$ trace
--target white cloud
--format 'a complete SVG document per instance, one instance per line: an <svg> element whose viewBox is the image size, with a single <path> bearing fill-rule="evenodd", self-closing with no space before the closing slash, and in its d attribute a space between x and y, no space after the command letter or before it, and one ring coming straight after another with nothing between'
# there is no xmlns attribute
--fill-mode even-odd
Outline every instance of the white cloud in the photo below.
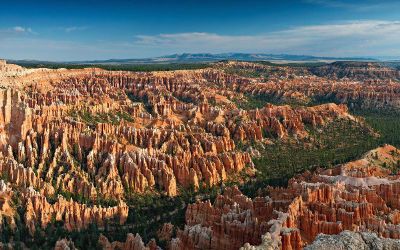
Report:
<svg viewBox="0 0 400 250"><path fill-rule="evenodd" d="M150 35L136 35L134 41L126 41L116 40L81 42L83 41L47 39L43 37L30 35L33 31L23 27L14 29L0 29L0 55L7 58L18 59L65 60L80 60L118 58L139 58L166 55L176 53L218 53L231 52L289 54L298 54L322 56L336 56L340 57L353 56L400 56L400 21L389 21L369 20L367 21L356 21L317 25L295 27L284 30L256 35L230 35L202 32L196 32ZM78 29L70 29L71 32Z"/></svg>
<svg viewBox="0 0 400 250"><path fill-rule="evenodd" d="M17 26L12 29L16 32L25 32L25 28L24 28L20 26Z"/></svg>
<svg viewBox="0 0 400 250"><path fill-rule="evenodd" d="M297 54L306 53L318 55L335 55L342 56L354 54L363 55L383 54L389 49L397 48L400 41L400 21L354 21L343 23L297 27L290 29L258 35L241 35L237 36L195 32L191 33L186 33L150 35L139 35L134 42L135 46L140 46L152 48L157 48L174 49L191 52L195 51L202 52L234 52L238 51L257 52L284 53L295 53ZM381 51L373 51L373 48L379 47ZM400 48L397 53L400 55Z"/></svg>
<svg viewBox="0 0 400 250"><path fill-rule="evenodd" d="M11 38L14 37L26 37L34 35L38 35L38 33L34 31L30 28L29 27L17 26L13 26L15 27L5 28L0 28L0 41L2 41L5 39Z"/></svg>
<svg viewBox="0 0 400 250"><path fill-rule="evenodd" d="M76 31L83 31L89 28L86 26L70 26L72 27L68 27L62 28L64 31L68 33Z"/></svg>
<svg viewBox="0 0 400 250"><path fill-rule="evenodd" d="M36 34L32 29L28 27L16 26L11 29L11 30L16 33L25 33Z"/></svg>

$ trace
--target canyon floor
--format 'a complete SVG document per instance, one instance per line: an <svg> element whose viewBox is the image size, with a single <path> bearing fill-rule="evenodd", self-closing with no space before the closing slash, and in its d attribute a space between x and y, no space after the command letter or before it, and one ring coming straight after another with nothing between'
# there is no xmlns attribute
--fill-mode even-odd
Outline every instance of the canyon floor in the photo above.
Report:
<svg viewBox="0 0 400 250"><path fill-rule="evenodd" d="M400 71L397 67L365 62L337 62L319 65L276 65L265 62L248 62L226 61L206 64L174 65L170 67L92 66L74 66L67 69L55 64L53 68L24 67L0 61L0 248L25 249L243 249L400 249Z"/></svg>

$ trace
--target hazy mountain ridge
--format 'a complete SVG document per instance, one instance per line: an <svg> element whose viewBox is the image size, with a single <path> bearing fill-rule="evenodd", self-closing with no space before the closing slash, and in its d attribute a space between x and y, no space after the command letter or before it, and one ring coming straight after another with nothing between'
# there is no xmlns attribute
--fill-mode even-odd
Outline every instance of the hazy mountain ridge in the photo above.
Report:
<svg viewBox="0 0 400 250"><path fill-rule="evenodd" d="M189 63L210 62L214 62L224 60L257 61L296 62L312 62L327 61L325 62L334 61L378 61L378 59L366 57L323 57L304 55L273 54L253 53L223 53L219 54L203 53L185 53L181 54L175 54L158 57L133 59L116 59L98 60L76 61L61 61L56 63L77 64L136 64L159 63ZM30 60L7 60L12 63L41 63L46 64L55 63L50 61Z"/></svg>

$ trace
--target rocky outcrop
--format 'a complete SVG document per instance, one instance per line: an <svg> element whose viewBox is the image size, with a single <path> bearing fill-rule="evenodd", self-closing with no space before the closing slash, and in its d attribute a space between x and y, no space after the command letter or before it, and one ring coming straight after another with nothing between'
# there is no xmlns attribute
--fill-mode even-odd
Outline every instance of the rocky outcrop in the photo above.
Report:
<svg viewBox="0 0 400 250"><path fill-rule="evenodd" d="M110 72L98 69L74 70L34 71L29 74L13 77L13 81L22 81L19 89L6 88L0 92L0 112L3 148L2 166L13 183L25 187L32 186L45 195L53 195L59 191L82 195L86 200L107 199L122 199L127 193L158 189L170 196L178 195L177 186L189 187L212 186L225 181L232 175L243 172L251 176L255 174L250 155L235 148L235 141L260 141L269 136L280 138L294 136L301 138L308 136L304 126L318 127L337 119L352 119L344 106L329 104L309 108L268 105L258 110L236 110L229 100L235 92L231 89L238 84L251 84L248 80L212 69L187 71L144 73ZM221 85L228 89L224 92L218 91Z"/></svg>
<svg viewBox="0 0 400 250"><path fill-rule="evenodd" d="M4 180L0 180L0 226L2 226L6 222L13 230L16 226L16 222L15 218L16 212L16 208L13 206L12 195L13 194L12 189L9 183L4 182Z"/></svg>
<svg viewBox="0 0 400 250"><path fill-rule="evenodd" d="M329 96L333 91L341 103L349 103L359 99L377 105L384 103L397 104L397 84L379 85L346 82L317 85L326 80L307 74L304 78L296 77L302 70L282 69L268 83L227 73L223 70L213 68L167 72L111 72L99 69L59 70L38 69L30 70L0 62L0 171L7 187L1 209L10 218L15 212L9 201L13 194L18 194L18 205L24 207L20 216L33 235L37 226L44 228L54 222L62 221L67 231L80 230L94 223L101 229L111 224L117 226L125 224L128 216L128 206L125 202L138 193L159 193L169 196L180 196L180 190L216 186L233 179L240 181L256 175L252 157L258 153L254 150L247 152L235 146L242 143L266 142L271 139L286 140L293 138L300 142L307 137L309 128L319 128L339 120L354 120L345 105L325 104L311 107L267 104L257 109L242 110L234 103L245 95L272 94L287 98L309 98L317 96ZM384 237L397 238L400 204L397 198L399 189L396 177L380 167L381 163L389 165L394 163L378 155L388 155L389 145L361 160L327 171L320 170L295 177L286 189L267 189L269 196L248 199L235 188L228 188L214 203L200 202L187 206L186 225L170 243L171 249L237 249L241 247L266 246L273 248L298 249L311 242L319 233L336 234L344 230L372 230ZM107 249L154 249L155 243L145 246L139 236L128 235L126 242L109 243L104 237L100 240ZM266 66L262 69L251 64L243 63L241 67L259 70L274 70ZM171 228L167 226L160 231L167 241L171 236ZM279 74L287 74L286 78L280 78ZM383 221L380 214L388 214Z"/></svg>
<svg viewBox="0 0 400 250"><path fill-rule="evenodd" d="M345 104L354 109L396 109L400 108L400 86L399 81L390 80L370 80L360 81L344 79L335 80L331 78L318 77L314 76L307 76L305 77L296 77L292 79L282 80L271 80L267 82L260 82L240 86L239 92L251 95L262 97L278 103L293 103L299 105L309 105L315 103L325 103L332 102L340 104Z"/></svg>
<svg viewBox="0 0 400 250"><path fill-rule="evenodd" d="M400 71L395 69L383 66L378 63L372 62L335 62L330 64L322 66L316 67L311 68L311 72L319 76L330 78L346 78L358 80L368 80L385 79L400 80Z"/></svg>
<svg viewBox="0 0 400 250"><path fill-rule="evenodd" d="M328 235L320 234L313 243L306 247L305 249L310 250L325 249L329 250L332 249L365 249L369 250L376 249L400 249L400 240L389 239L383 238L378 237L375 233L363 232L358 232L344 231L338 235Z"/></svg>
<svg viewBox="0 0 400 250"><path fill-rule="evenodd" d="M69 231L82 229L87 227L92 223L96 224L100 227L103 227L105 223L112 222L113 220L120 225L124 224L128 215L128 207L122 200L117 206L104 208L100 206L95 206L91 207L83 204L80 204L72 200L68 201L60 195L54 204L50 204L47 200L46 197L39 194L34 190L30 190L26 195L26 205L25 222L31 234L35 232L36 225L40 225L44 228L52 221L60 221L64 222L64 227Z"/></svg>
<svg viewBox="0 0 400 250"><path fill-rule="evenodd" d="M279 249L283 244L284 249L288 249L293 244L294 249L298 248L302 246L302 241L299 230L291 229L289 214L276 211L278 205L268 197L252 200L246 197L236 188L230 188L225 190L224 195L219 196L213 205L209 202L199 202L188 207L186 213L186 225L184 229L178 232L177 239L172 241L172 249L238 249L245 244L246 248L250 247L248 243L255 245L267 245L273 249Z"/></svg>
<svg viewBox="0 0 400 250"><path fill-rule="evenodd" d="M164 223L163 225L157 233L158 238L161 240L168 242L170 241L173 235L175 228L175 226L173 224L169 223Z"/></svg>
<svg viewBox="0 0 400 250"><path fill-rule="evenodd" d="M100 244L104 250L152 250L161 249L159 248L158 248L154 241L150 241L147 245L147 246L143 243L142 239L137 233L135 237L133 234L129 233L125 242L117 242L117 241L110 243L107 238L103 235L100 236L99 241Z"/></svg>
<svg viewBox="0 0 400 250"><path fill-rule="evenodd" d="M74 250L78 248L75 248L74 243L72 241L65 239L61 239L57 241L55 246L54 249L55 250Z"/></svg>
<svg viewBox="0 0 400 250"><path fill-rule="evenodd" d="M399 229L396 223L398 207L397 199L400 182L400 176L391 174L390 168L396 164L400 158L399 151L390 145L386 145L369 152L361 159L326 170L319 169L314 173L307 172L290 180L287 188L266 188L267 196L250 199L245 196L236 188L226 188L223 195L218 196L213 205L209 201L196 203L188 206L186 213L186 228L177 232L177 238L171 241L171 249L239 249L264 249L301 249L312 242L318 236L316 243L325 238L319 234L337 235L346 230L366 232L371 231L378 234L368 243L361 243L370 246L375 242L398 242L393 240L383 240L378 237L399 239ZM338 239L339 243L335 247L346 245L346 240L340 241L341 237L349 234L344 232ZM354 245L359 241L354 237ZM356 234L357 238L362 234Z"/></svg>

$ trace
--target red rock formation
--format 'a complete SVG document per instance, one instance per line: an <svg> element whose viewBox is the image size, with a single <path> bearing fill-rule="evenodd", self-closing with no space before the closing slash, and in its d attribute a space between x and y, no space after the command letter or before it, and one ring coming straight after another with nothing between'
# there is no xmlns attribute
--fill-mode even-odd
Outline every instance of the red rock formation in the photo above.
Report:
<svg viewBox="0 0 400 250"><path fill-rule="evenodd" d="M25 221L30 232L32 235L34 233L36 225L41 225L44 229L51 220L59 221L63 221L66 229L70 231L85 228L91 223L96 223L99 227L103 227L105 222L110 220L114 220L121 225L125 223L128 215L128 207L122 200L117 206L113 207L102 208L101 206L95 206L91 207L86 205L80 204L71 200L68 201L60 195L57 201L53 204L48 203L46 197L39 194L33 190L29 190L26 196L26 206Z"/></svg>
<svg viewBox="0 0 400 250"><path fill-rule="evenodd" d="M74 250L76 249L73 242L66 239L62 239L57 241L55 246L54 249L57 250Z"/></svg>
<svg viewBox="0 0 400 250"><path fill-rule="evenodd" d="M125 242L117 242L117 241L110 243L107 238L103 235L100 236L99 241L100 245L102 246L104 250L154 250L158 249L158 248L154 240L150 241L147 245L147 246L143 243L142 239L137 233L135 237L133 234L129 233Z"/></svg>
<svg viewBox="0 0 400 250"><path fill-rule="evenodd" d="M393 79L393 80L397 79L400 80L400 71L387 67L383 66L378 63L370 62L335 62L330 64L318 67L312 68L312 72L317 75L326 77L331 78L345 78L361 80Z"/></svg>
<svg viewBox="0 0 400 250"><path fill-rule="evenodd" d="M400 108L400 85L398 81L385 80L367 81L358 81L345 79L337 80L322 77L310 76L301 76L290 79L285 79L271 80L265 83L253 83L240 86L239 92L255 95L264 95L281 102L285 102L303 104L308 104L314 101L319 102L332 102L346 104L351 108L374 109Z"/></svg>
<svg viewBox="0 0 400 250"><path fill-rule="evenodd" d="M174 227L174 225L170 223L164 223L162 227L157 233L157 235L160 240L165 240L163 241L169 242L171 239L173 235Z"/></svg>
<svg viewBox="0 0 400 250"><path fill-rule="evenodd" d="M246 197L236 188L229 188L225 190L224 194L219 196L213 205L208 201L189 205L186 212L186 227L177 233L177 238L171 241L171 249L237 249L244 245L243 249L251 249L251 245L259 245L260 250L266 247L270 249L301 249L316 238L320 234L338 234L344 230L361 231L373 231L382 237L399 239L398 212L395 201L399 194L400 175L390 175L390 171L382 168L383 163L395 165L400 158L397 148L387 145L369 152L360 160L341 165L329 170L317 170L314 174L306 173L291 179L287 188L266 188L269 196L256 198L252 200Z"/></svg>
<svg viewBox="0 0 400 250"><path fill-rule="evenodd" d="M264 141L269 135L281 140L291 136L301 139L307 136L306 125L316 128L339 119L353 119L344 105L326 104L313 107L300 107L266 105L259 109L248 110L238 109L233 100L247 94L268 94L288 98L328 97L333 94L341 103L352 103L362 99L365 106L389 103L395 107L398 103L398 86L394 84L361 84L357 82L329 82L307 73L305 77L288 77L305 72L286 68L278 73L287 75L285 82L274 77L274 82L260 83L256 80L225 73L218 69L147 73L111 72L99 69L65 70L30 70L0 62L0 108L0 171L12 186L22 194L22 205L26 207L24 219L32 234L37 224L45 228L52 220L63 221L67 230L79 230L94 222L101 227L110 219L124 225L129 210L124 200L133 193L160 192L170 196L180 195L178 187L188 188L218 185L234 176L253 176L255 171L250 154L235 147L236 142ZM400 185L381 168L373 165L372 156L367 159L367 166L362 165L364 161L352 163L343 168L301 176L293 180L287 189L270 190L269 198L248 199L235 189L229 189L212 205L206 202L190 205L186 213L187 227L178 233L178 238L171 241L171 248L222 248L229 249L238 248L247 242L253 245L263 244L288 249L297 249L310 242L319 233L338 233L345 229L372 229L387 237L398 238L394 223L400 220L394 209L400 208L400 201L396 198L400 190ZM126 243L105 244L109 247L145 247L136 237L129 236ZM116 201L117 206L101 207L101 201ZM389 213L384 223L377 217L378 213ZM243 68L260 67L244 63ZM67 200L62 195L74 197Z"/></svg>
<svg viewBox="0 0 400 250"><path fill-rule="evenodd" d="M79 193L88 199L94 200L98 198L123 198L126 192L141 192L158 187L170 196L177 195L177 185L187 186L214 185L226 180L229 174L244 171L248 174L254 173L250 155L236 150L234 141L262 140L265 133L274 135L280 138L293 135L300 137L306 136L305 125L318 126L338 118L350 118L343 106L326 105L310 108L295 108L269 105L262 109L245 111L234 109L230 106L218 107L209 104L212 99L229 105L229 100L214 92L215 84L222 84L228 87L240 83L249 84L248 80L228 75L216 70L183 71L159 73L143 73L109 72L97 69L76 70L34 71L18 76L14 80L24 82L21 90L6 89L1 92L0 120L3 131L3 153L12 152L3 160L5 169L17 185L24 186L32 185L45 195L52 195L58 189L72 193ZM133 99L143 102L145 106L132 103L126 93ZM24 167L15 174L17 163L23 163ZM48 85L44 90L38 82ZM181 100L193 100L190 104ZM233 92L227 90L228 97ZM11 145L11 150L6 145Z"/></svg>

